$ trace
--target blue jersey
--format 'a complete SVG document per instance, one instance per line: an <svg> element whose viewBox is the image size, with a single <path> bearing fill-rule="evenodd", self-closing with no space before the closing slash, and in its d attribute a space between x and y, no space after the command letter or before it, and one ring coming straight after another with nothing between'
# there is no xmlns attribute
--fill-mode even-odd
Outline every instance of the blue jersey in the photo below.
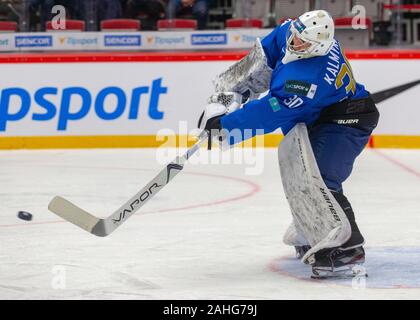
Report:
<svg viewBox="0 0 420 320"><path fill-rule="evenodd" d="M292 21L288 21L276 28L262 40L262 45L266 55L268 64L273 69L272 77L268 94L263 97L244 104L243 108L221 118L222 128L229 130L238 129L248 138L262 131L268 133L280 128L285 135L299 122L303 122L309 125L316 121L323 109L346 99L355 99L367 97L368 93L363 86L355 81L351 67L338 41L336 39L331 50L327 55L298 60L285 64L281 63L286 51L286 33ZM249 129L253 130L250 135ZM235 138L235 143L239 141Z"/></svg>

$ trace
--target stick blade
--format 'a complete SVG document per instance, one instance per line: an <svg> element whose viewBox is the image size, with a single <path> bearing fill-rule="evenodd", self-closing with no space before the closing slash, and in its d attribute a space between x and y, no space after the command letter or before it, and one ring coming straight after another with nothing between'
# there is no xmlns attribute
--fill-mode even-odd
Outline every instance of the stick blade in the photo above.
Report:
<svg viewBox="0 0 420 320"><path fill-rule="evenodd" d="M94 228L100 223L102 219L99 219L91 214L75 205L69 201L59 196L55 196L49 204L48 209L52 212L64 219L81 228L84 230L102 237L104 235L99 235L93 232Z"/></svg>

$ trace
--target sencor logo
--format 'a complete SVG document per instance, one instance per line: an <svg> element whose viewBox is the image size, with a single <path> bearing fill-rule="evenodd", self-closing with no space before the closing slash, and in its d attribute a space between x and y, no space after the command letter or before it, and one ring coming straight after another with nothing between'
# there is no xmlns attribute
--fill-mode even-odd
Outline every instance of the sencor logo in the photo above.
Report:
<svg viewBox="0 0 420 320"><path fill-rule="evenodd" d="M16 47L50 47L53 45L53 41L52 36L16 36L15 39L15 43Z"/></svg>
<svg viewBox="0 0 420 320"><path fill-rule="evenodd" d="M66 130L69 122L79 120L87 116L93 105L96 115L103 120L114 120L121 117L128 106L128 119L137 119L141 101L145 99L144 96L150 93L149 99L148 114L151 119L158 120L163 119L164 112L159 110L159 101L160 95L167 93L169 88L162 86L162 77L152 81L151 86L136 87L131 90L131 95L126 93L122 88L116 87L106 87L101 90L95 95L91 93L88 89L81 87L68 87L60 89L56 87L46 87L40 88L32 93L23 88L15 87L2 89L0 97L0 131L5 131L8 122L14 121L18 121L26 117L30 113L31 109L39 107L41 111L32 112L32 120L37 121L48 121L54 119L58 113L58 119L57 130L62 131ZM111 95L116 103L115 107L110 107L106 101ZM52 99L54 96L58 96L58 98ZM59 101L57 104L52 101Z"/></svg>
<svg viewBox="0 0 420 320"><path fill-rule="evenodd" d="M192 34L191 37L191 44L194 45L212 45L227 44L227 34L223 33L221 34Z"/></svg>
<svg viewBox="0 0 420 320"><path fill-rule="evenodd" d="M106 47L107 46L141 46L141 36L139 35L105 35L104 42Z"/></svg>

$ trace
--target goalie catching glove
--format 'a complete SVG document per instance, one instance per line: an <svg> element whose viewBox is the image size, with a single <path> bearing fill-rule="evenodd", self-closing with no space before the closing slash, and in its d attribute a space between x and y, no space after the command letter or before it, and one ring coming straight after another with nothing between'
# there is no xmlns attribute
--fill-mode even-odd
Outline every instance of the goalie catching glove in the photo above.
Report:
<svg viewBox="0 0 420 320"><path fill-rule="evenodd" d="M233 112L240 108L242 101L242 95L234 92L224 92L212 95L208 100L208 104L205 108L199 119L198 123L198 127L202 130L206 130L209 134L209 138L208 149L211 150L212 139L215 138L220 142L222 148L225 149L226 147L226 134L223 132L221 124L221 117L225 115Z"/></svg>

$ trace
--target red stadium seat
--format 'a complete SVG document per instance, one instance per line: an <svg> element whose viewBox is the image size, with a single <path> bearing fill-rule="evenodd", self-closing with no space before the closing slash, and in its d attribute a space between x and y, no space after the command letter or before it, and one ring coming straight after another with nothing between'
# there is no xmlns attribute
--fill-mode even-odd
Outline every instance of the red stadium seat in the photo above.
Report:
<svg viewBox="0 0 420 320"><path fill-rule="evenodd" d="M352 22L354 18L355 17L338 17L334 19L335 27L338 28L352 28ZM356 23L362 27L362 29L371 29L372 27L372 20L368 17L364 18L356 19Z"/></svg>
<svg viewBox="0 0 420 320"><path fill-rule="evenodd" d="M50 21L46 22L46 30L49 31L84 31L85 29L85 22L81 20L70 20L66 19L65 22L65 29L54 29L52 25L52 21Z"/></svg>
<svg viewBox="0 0 420 320"><path fill-rule="evenodd" d="M352 27L352 22L354 17L338 17L334 19L334 21L336 28L347 28ZM363 27L369 29L372 27L372 21L368 16L367 18L358 20L356 20L357 23ZM288 19L292 19L293 20L297 18L295 17L283 17L278 20L278 24L282 24L283 23Z"/></svg>
<svg viewBox="0 0 420 320"><path fill-rule="evenodd" d="M263 20L261 19L250 19L239 18L235 19L230 19L226 20L226 28L263 28Z"/></svg>
<svg viewBox="0 0 420 320"><path fill-rule="evenodd" d="M17 30L17 23L12 21L0 21L0 32L16 32Z"/></svg>
<svg viewBox="0 0 420 320"><path fill-rule="evenodd" d="M140 30L141 26L140 22L139 20L131 19L112 19L108 20L105 20L101 21L101 31L136 31Z"/></svg>
<svg viewBox="0 0 420 320"><path fill-rule="evenodd" d="M274 3L274 12L273 12L276 17L295 17L299 16L304 13L311 10L311 8L313 5L312 3L317 1L311 0L276 0L268 2ZM344 0L339 0L342 1Z"/></svg>
<svg viewBox="0 0 420 320"><path fill-rule="evenodd" d="M321 9L327 11L333 18L347 16L351 11L352 0L324 0L322 1L315 1L315 6L314 10L319 10Z"/></svg>
<svg viewBox="0 0 420 320"><path fill-rule="evenodd" d="M278 20L278 24L280 25L283 24L286 20L291 19L293 20L297 18L295 17L282 17Z"/></svg>
<svg viewBox="0 0 420 320"><path fill-rule="evenodd" d="M340 42L344 48L365 48L369 47L372 32L372 21L369 17L365 18L343 17L338 17L334 19L335 27L335 36ZM355 19L355 25L353 25L353 19Z"/></svg>
<svg viewBox="0 0 420 320"><path fill-rule="evenodd" d="M184 29L182 30L193 30L197 29L197 21L192 19L160 19L162 20L158 20L157 25L158 30L162 31L163 30Z"/></svg>

